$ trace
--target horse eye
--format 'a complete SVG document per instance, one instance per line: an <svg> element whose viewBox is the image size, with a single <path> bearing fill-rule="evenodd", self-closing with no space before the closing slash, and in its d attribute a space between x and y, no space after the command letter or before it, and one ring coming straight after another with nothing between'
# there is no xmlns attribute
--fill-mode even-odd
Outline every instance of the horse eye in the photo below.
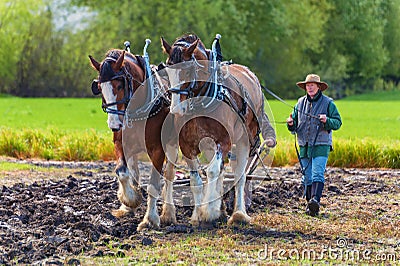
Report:
<svg viewBox="0 0 400 266"><path fill-rule="evenodd" d="M118 85L117 90L119 91L123 89L122 85Z"/></svg>

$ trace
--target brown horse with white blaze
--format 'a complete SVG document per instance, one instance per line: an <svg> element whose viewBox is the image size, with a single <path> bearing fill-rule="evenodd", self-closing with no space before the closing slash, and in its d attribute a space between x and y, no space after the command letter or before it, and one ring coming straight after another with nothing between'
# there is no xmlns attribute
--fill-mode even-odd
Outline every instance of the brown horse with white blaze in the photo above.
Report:
<svg viewBox="0 0 400 266"><path fill-rule="evenodd" d="M223 218L224 214L221 207L223 190L223 178L222 169L230 153L235 155L230 157L234 174L235 184L235 199L233 213L227 224L238 224L251 222L246 212L244 198L245 170L250 154L259 144L259 119L262 113L263 97L260 84L256 76L246 67L236 64L221 64L217 71L215 65L216 61L212 59L212 51L208 50L196 35L185 35L177 39L171 47L163 37L161 40L164 52L168 55L166 63L169 69L168 73L172 87L171 113L175 114L175 123L179 129L179 145L183 155L192 161L199 153L205 139L210 139L214 142L207 149L212 151L213 156L207 168L207 181L203 188L201 179L192 163L191 184L195 205L191 220L192 224L207 223ZM218 75L218 87L213 80L213 75ZM200 102L200 107L196 107L196 101Z"/></svg>
<svg viewBox="0 0 400 266"><path fill-rule="evenodd" d="M91 56L89 56L92 67L99 72L98 80L92 84L92 90L94 94L102 94L102 108L108 115L108 126L114 133L114 148L117 159L116 173L118 177L119 187L117 195L122 207L112 212L115 216L119 217L136 209L142 203L142 194L140 190L140 178L137 159L137 155L142 152L147 152L152 162L152 169L150 178L147 188L148 193L147 210L143 220L138 227L138 231L147 228L158 228L160 223L167 224L176 223L175 207L170 200L164 202L161 218L158 214L156 203L160 195L161 185L161 176L165 155L161 142L160 134L162 125L169 112L169 101L164 94L158 101L149 100L149 86L144 86L146 78L146 67L143 57L118 49L112 49L107 52L104 60L100 63ZM135 99L134 103L151 104L156 102L155 106L150 106L149 111L143 113L142 117L134 122L127 129L124 123L128 105ZM167 163L165 171L165 184L163 194L169 193L172 198L173 164ZM145 103L146 99L150 101Z"/></svg>

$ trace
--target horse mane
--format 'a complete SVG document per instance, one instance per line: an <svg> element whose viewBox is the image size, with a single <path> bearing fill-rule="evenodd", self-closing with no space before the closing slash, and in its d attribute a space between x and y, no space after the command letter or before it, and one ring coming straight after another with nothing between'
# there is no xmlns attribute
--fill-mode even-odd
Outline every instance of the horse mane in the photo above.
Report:
<svg viewBox="0 0 400 266"><path fill-rule="evenodd" d="M105 58L110 57L108 58L112 58L116 60L118 59L124 50L118 49L111 49L107 51L105 55ZM125 56L127 56L134 60L136 60L134 55L126 51L125 52Z"/></svg>
<svg viewBox="0 0 400 266"><path fill-rule="evenodd" d="M186 45L188 46L198 40L199 40L198 47L199 48L203 50L206 50L205 46L201 40L197 35L193 34L185 34L177 38L173 44L173 46L185 46L184 43L188 44Z"/></svg>
<svg viewBox="0 0 400 266"><path fill-rule="evenodd" d="M116 60L117 60L123 51L119 49L111 49L107 51L105 55L105 58L112 58Z"/></svg>
<svg viewBox="0 0 400 266"><path fill-rule="evenodd" d="M182 48L185 48L189 46L196 41L199 40L197 47L199 49L205 52L206 54L206 50L207 50L201 40L197 35L193 34L184 34L176 39L172 46L177 48L179 49L173 49L170 58L173 62L181 62L183 61L182 56Z"/></svg>
<svg viewBox="0 0 400 266"><path fill-rule="evenodd" d="M110 49L110 50L106 52L104 61L102 63L100 73L100 77L105 80L109 80L111 77L115 76L115 72L112 68L111 63L114 61L109 58L116 60L115 61L120 57L124 50L118 49ZM132 61L133 62L138 62L138 61L134 55L126 51L125 52L125 56L129 57ZM125 64L123 65L127 68L129 72L131 68L129 64Z"/></svg>

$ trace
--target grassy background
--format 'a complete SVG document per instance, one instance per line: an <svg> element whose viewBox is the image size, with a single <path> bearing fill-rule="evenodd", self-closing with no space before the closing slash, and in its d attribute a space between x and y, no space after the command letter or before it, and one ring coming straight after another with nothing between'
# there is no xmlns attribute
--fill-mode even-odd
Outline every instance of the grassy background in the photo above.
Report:
<svg viewBox="0 0 400 266"><path fill-rule="evenodd" d="M389 91L349 97L344 99L335 101L341 115L343 123L341 129L333 133L335 139L372 139L376 141L381 141L386 142L395 141L400 139L400 91ZM280 124L280 122L284 122L292 110L291 108L277 101L270 101L269 103L277 124L276 124L278 138L292 138L287 130L285 124ZM294 106L297 101L288 101L288 103Z"/></svg>
<svg viewBox="0 0 400 266"><path fill-rule="evenodd" d="M328 165L340 167L367 167L400 168L400 91L390 91L388 92L378 92L356 96L349 97L335 102L341 114L343 123L342 127L337 131L333 131L333 142L334 150L329 157ZM291 165L297 162L294 145L294 138L288 131L284 122L292 110L292 108L278 101L269 100L269 105L275 122L278 142L275 152L274 161L274 165ZM287 101L291 106L295 105L296 101Z"/></svg>
<svg viewBox="0 0 400 266"><path fill-rule="evenodd" d="M96 160L100 159L109 160L113 159L113 149L111 133L107 127L107 116L101 109L101 98L61 99L0 97L0 155L22 158L36 157L40 158L62 160ZM343 122L342 128L334 133L334 152L330 155L328 164L333 166L354 167L375 167L400 168L400 91L390 91L350 97L335 102L341 114ZM285 120L292 108L276 100L269 100L266 108L270 109L270 119L276 126L278 144L274 152L273 166L292 165L297 162L294 146L294 138L286 128ZM297 101L291 100L289 104L294 105Z"/></svg>
<svg viewBox="0 0 400 266"><path fill-rule="evenodd" d="M14 129L32 129L45 130L51 128L61 130L67 130L84 131L89 129L93 129L97 131L109 131L106 123L107 117L101 108L101 99L95 98L33 98L4 97L0 99L0 124L4 127L8 127Z"/></svg>

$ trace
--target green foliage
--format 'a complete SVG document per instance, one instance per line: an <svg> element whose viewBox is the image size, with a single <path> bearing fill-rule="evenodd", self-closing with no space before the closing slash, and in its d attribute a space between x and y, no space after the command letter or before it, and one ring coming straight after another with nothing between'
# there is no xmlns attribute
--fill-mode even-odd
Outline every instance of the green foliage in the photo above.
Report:
<svg viewBox="0 0 400 266"><path fill-rule="evenodd" d="M255 9L256 14L254 24L251 29L251 36L255 36L258 41L253 43L252 50L256 52L253 60L249 65L254 65L259 76L266 86L272 88L281 88L279 95L295 98L299 95L299 91L295 87L295 82L303 79L307 73L317 71L307 54L312 52L315 53L321 50L322 41L325 33L323 28L327 20L326 12L330 7L327 1L269 1L268 4L261 1Z"/></svg>
<svg viewBox="0 0 400 266"><path fill-rule="evenodd" d="M5 85L11 84L16 80L17 74L17 68L19 60L23 55L23 51L24 45L30 41L32 37L32 30L31 26L33 22L40 18L40 13L43 9L44 5L43 1L30 0L24 1L11 1L1 0L0 3L0 69L0 77L2 81L0 84L0 89L3 93L6 89Z"/></svg>
<svg viewBox="0 0 400 266"><path fill-rule="evenodd" d="M342 167L363 167L367 166L370 168L398 168L400 165L400 142L394 142L389 145L380 143L373 140L363 139L365 140L352 140L340 139L339 141L335 141L334 146L334 150L329 157L328 164L333 166Z"/></svg>
<svg viewBox="0 0 400 266"><path fill-rule="evenodd" d="M316 65L322 76L330 84L336 95L336 97L340 98L348 94L350 90L357 93L373 88L374 81L381 76L385 65L389 62L388 52L385 46L385 42L384 38L387 15L384 11L385 1L370 0L354 1L338 0L340 1L330 1L333 7L332 12L329 13L329 19L325 29L326 35L325 34L324 46L321 53L313 55L314 58L320 58L320 60L315 60Z"/></svg>
<svg viewBox="0 0 400 266"><path fill-rule="evenodd" d="M158 41L162 35L170 42L184 33L196 33L209 48L216 33L222 34L221 43L224 57L248 66L254 70L265 85L278 91L283 98L297 98L300 94L294 84L311 72L317 73L329 83L336 98L380 88L377 84L382 81L396 85L400 79L399 53L397 46L400 40L399 18L400 0L326 0L284 1L274 0L262 1L216 0L211 2L207 0L189 1L142 1L122 0L116 5L114 1L67 0L60 3L54 0L26 1L14 1L0 0L0 93L8 93L21 96L78 97L90 95L89 83L97 74L89 65L88 54L92 55L100 62L108 49L122 47L125 40L130 40L134 54L142 54L144 39L149 38L153 41L149 48L150 60L156 64L165 60Z"/></svg>
<svg viewBox="0 0 400 266"><path fill-rule="evenodd" d="M21 159L30 158L40 158L50 160L84 161L103 160L110 160L114 159L113 150L113 144L109 134L105 135L96 131L66 131L58 130L42 131L35 129L12 129L11 128L0 128L0 154L4 156L8 156Z"/></svg>
<svg viewBox="0 0 400 266"><path fill-rule="evenodd" d="M24 141L24 139L20 138L16 138L14 133L11 131L4 131L2 130L0 135L1 139L0 144L0 154L12 157L20 158L26 156L24 155L28 153L28 148Z"/></svg>
<svg viewBox="0 0 400 266"><path fill-rule="evenodd" d="M384 1L383 7L386 19L387 22L385 26L384 37L384 45L388 52L389 58L389 62L385 66L383 73L383 76L389 78L394 78L398 81L399 80L398 73L400 73L400 60L398 60L400 57L400 50L398 49L398 45L400 42L400 33L398 25L400 25L400 0L391 0L389 1Z"/></svg>
<svg viewBox="0 0 400 266"><path fill-rule="evenodd" d="M379 141L370 138L360 139L349 139L338 137L334 137L333 146L333 152L330 153L328 161L328 166L341 167L374 168L391 168L398 169L400 166L400 141L393 141L390 143ZM295 165L298 161L294 146L294 139L284 139L278 139L278 143L279 143L275 149L274 155L273 166Z"/></svg>

